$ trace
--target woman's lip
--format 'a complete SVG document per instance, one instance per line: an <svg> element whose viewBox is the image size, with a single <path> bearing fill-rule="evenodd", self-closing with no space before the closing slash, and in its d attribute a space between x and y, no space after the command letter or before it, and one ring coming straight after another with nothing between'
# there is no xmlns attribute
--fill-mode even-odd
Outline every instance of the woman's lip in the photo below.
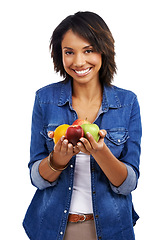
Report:
<svg viewBox="0 0 165 240"><path fill-rule="evenodd" d="M73 70L76 74L80 76L84 76L88 74L91 70L92 69L90 66L89 68L81 70L77 70L73 69Z"/></svg>

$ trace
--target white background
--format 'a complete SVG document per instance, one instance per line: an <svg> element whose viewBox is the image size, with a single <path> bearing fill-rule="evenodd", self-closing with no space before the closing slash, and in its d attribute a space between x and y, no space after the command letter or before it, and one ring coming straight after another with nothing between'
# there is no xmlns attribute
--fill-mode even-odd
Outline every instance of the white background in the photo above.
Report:
<svg viewBox="0 0 165 240"><path fill-rule="evenodd" d="M35 188L30 183L28 168L30 139L31 118L35 92L38 88L61 79L54 72L49 50L49 41L54 28L67 16L81 10L88 10L98 13L107 23L115 39L116 53L116 59L118 71L113 84L134 91L138 96L141 108L143 130L141 164L141 175L137 189L133 194L133 201L140 218L135 228L136 240L157 239L164 239L164 217L165 211L164 204L165 200L164 187L164 160L165 140L164 85L165 75L164 71L165 55L165 38L164 25L165 21L164 8L164 1L156 0L109 0L93 1L85 0L81 1L31 0L6 0L0 2L0 79L1 83L0 92L0 110L1 114L0 123L1 128L0 175L1 190L0 207L1 224L0 239L7 240L15 239L24 240L28 239L22 227L22 222L26 211L35 192Z"/></svg>

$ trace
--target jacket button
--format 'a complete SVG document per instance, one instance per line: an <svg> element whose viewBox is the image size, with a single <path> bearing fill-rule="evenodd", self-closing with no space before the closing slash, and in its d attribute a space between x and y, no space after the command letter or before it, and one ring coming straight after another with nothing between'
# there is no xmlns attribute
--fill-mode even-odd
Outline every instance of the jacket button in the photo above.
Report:
<svg viewBox="0 0 165 240"><path fill-rule="evenodd" d="M93 194L96 194L95 190L94 192L93 190Z"/></svg>
<svg viewBox="0 0 165 240"><path fill-rule="evenodd" d="M61 230L60 235L63 235L63 232Z"/></svg>
<svg viewBox="0 0 165 240"><path fill-rule="evenodd" d="M71 190L71 187L67 188L70 190Z"/></svg>

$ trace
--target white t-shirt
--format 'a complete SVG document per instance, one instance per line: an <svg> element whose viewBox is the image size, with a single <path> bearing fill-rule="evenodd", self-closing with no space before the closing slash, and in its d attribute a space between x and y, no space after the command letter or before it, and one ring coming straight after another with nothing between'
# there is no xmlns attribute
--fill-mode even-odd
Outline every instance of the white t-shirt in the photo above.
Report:
<svg viewBox="0 0 165 240"><path fill-rule="evenodd" d="M69 212L73 214L89 214L93 213L92 201L91 188L91 181L90 162L90 155L80 152L80 153L76 155L76 163L74 173L74 177L73 190L70 208L70 210Z"/></svg>

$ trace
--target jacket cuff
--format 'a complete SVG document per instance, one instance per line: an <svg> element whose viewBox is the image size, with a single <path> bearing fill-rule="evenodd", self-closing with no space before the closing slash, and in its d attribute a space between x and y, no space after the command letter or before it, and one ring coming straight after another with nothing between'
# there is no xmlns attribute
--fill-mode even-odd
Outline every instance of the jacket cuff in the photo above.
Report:
<svg viewBox="0 0 165 240"><path fill-rule="evenodd" d="M55 186L56 185L56 181L55 181L51 183L42 178L39 172L39 165L42 160L39 160L35 162L32 167L31 172L31 176L32 184L38 188L38 189L42 190L46 188Z"/></svg>
<svg viewBox="0 0 165 240"><path fill-rule="evenodd" d="M125 164L127 168L127 177L125 181L118 187L115 187L110 181L110 185L113 191L118 194L127 195L131 193L136 187L137 183L137 177L135 172L132 167L128 166L130 165Z"/></svg>

